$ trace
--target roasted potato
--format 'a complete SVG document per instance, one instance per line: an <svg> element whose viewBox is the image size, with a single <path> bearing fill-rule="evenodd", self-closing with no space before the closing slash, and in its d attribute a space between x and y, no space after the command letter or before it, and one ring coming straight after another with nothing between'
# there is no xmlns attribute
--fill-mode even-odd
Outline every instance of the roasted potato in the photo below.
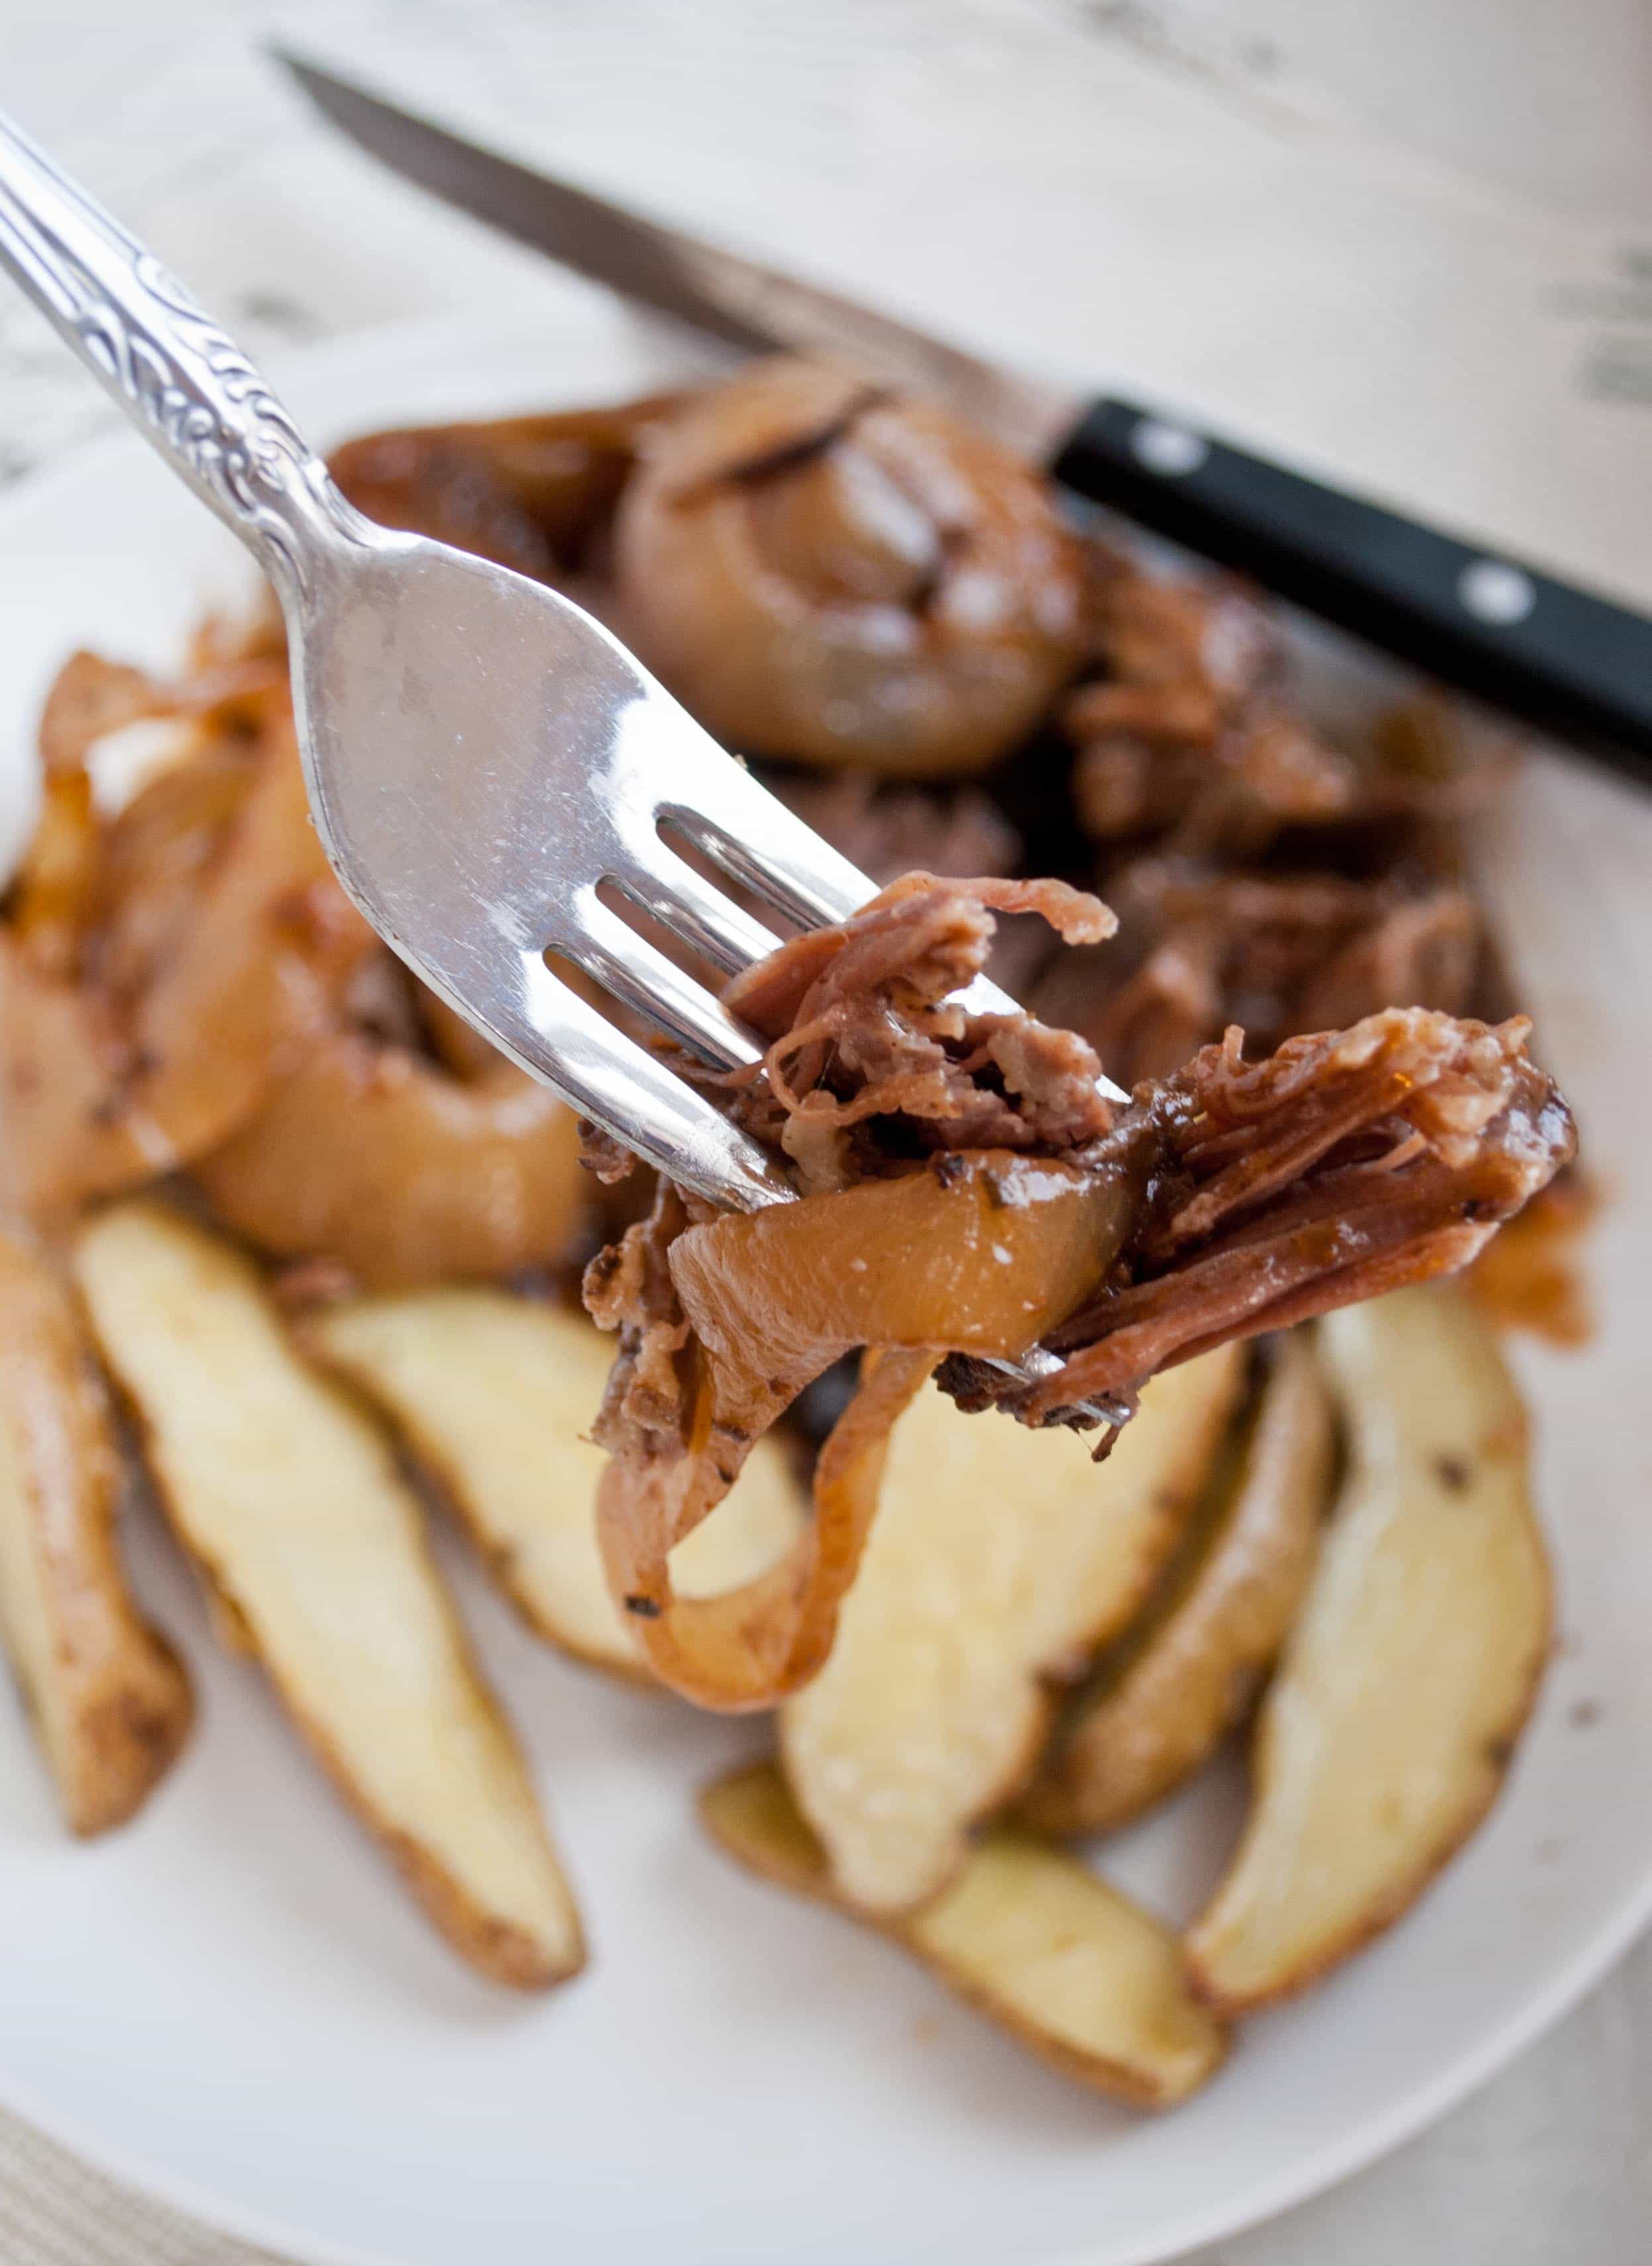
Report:
<svg viewBox="0 0 1652 2266"><path fill-rule="evenodd" d="M1019 1810L1034 1829L1057 1834L1096 1831L1120 1827L1185 1781L1247 1710L1290 1630L1311 1576L1332 1473L1334 1441L1330 1406L1305 1332L1283 1340L1251 1427L1214 1481L1206 1510L1148 1612L1100 1662L1095 1678L1071 1709Z"/></svg>
<svg viewBox="0 0 1652 2266"><path fill-rule="evenodd" d="M978 1844L952 1886L920 1912L879 1925L965 1999L1035 2053L1078 2081L1142 2108L1166 2109L1187 2098L1219 2066L1226 2049L1223 2027L1186 1990L1177 1940L1162 1924L1069 1856L1020 1831L995 1831ZM742 1865L786 1888L848 1910L833 1885L829 1866L773 1764L759 1764L714 1782L700 1797L701 1817L714 1839Z"/></svg>
<svg viewBox="0 0 1652 2266"><path fill-rule="evenodd" d="M1552 1585L1529 1491L1524 1412L1493 1338L1460 1291L1413 1288L1327 1318L1319 1338L1350 1436L1351 1468L1323 1546L1311 1591L1258 1722L1251 1812L1234 1861L1188 1941L1195 1988L1217 2009L1236 2014L1298 1990L1396 1920L1470 1834L1495 1797L1535 1694L1550 1641Z"/></svg>
<svg viewBox="0 0 1652 2266"><path fill-rule="evenodd" d="M179 1535L345 1796L379 1835L437 1928L471 1964L500 1983L543 1988L576 1971L583 1957L576 1908L545 1834L527 1768L511 1730L476 1667L454 1609L425 1547L417 1507L378 1431L340 1390L308 1370L290 1344L251 1263L229 1246L160 1203L139 1201L107 1211L81 1232L74 1264L104 1355L132 1404L157 1488Z"/></svg>
<svg viewBox="0 0 1652 2266"><path fill-rule="evenodd" d="M895 1425L874 1524L859 1574L841 1612L836 1644L822 1670L780 1711L780 1748L792 1792L825 1849L837 1894L870 1912L902 1911L935 1895L962 1863L968 1827L1012 1796L1033 1767L1051 1717L1051 1681L1082 1673L1095 1646L1115 1636L1137 1610L1173 1550L1194 1507L1239 1387L1240 1356L1227 1348L1154 1378L1107 1462L1096 1466L1082 1436L965 1415L935 1387L926 1385Z"/></svg>
<svg viewBox="0 0 1652 2266"><path fill-rule="evenodd" d="M535 1630L576 1657L652 1682L628 1620L611 1602L595 1535L595 1493L606 1458L586 1438L608 1377L612 1346L582 1314L481 1287L356 1300L322 1311L303 1327L304 1346L375 1401L392 1421L474 1535L500 1582ZM760 1441L730 1496L674 1555L673 1575L687 1594L712 1594L754 1577L792 1546L806 1515L806 1495L779 1442Z"/></svg>
<svg viewBox="0 0 1652 2266"><path fill-rule="evenodd" d="M140 1807L174 1759L189 1730L194 1708L188 1678L169 1644L143 1619L126 1586L113 1531L121 1476L102 1387L71 1298L48 1264L15 1232L0 1232L0 1629L71 1830L87 1837L124 1822Z"/></svg>

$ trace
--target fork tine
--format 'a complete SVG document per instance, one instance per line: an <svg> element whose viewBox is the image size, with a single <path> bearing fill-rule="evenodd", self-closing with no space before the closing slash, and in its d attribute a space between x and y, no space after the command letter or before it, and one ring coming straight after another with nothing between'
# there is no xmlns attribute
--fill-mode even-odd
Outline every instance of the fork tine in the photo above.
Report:
<svg viewBox="0 0 1652 2266"><path fill-rule="evenodd" d="M662 802L658 815L727 871L804 927L845 920L865 905L875 887L773 794L718 750L719 761L697 767L693 779L696 803ZM1016 1003L983 976L977 976L960 996L974 1012L1003 1014L1018 1012ZM1129 1098L1115 1082L1103 1075L1099 1088L1111 1100L1122 1104Z"/></svg>
<svg viewBox="0 0 1652 2266"><path fill-rule="evenodd" d="M692 799L661 799L658 815L720 866L800 925L807 928L846 919L867 902L877 886L742 768L712 743L716 759L695 766L691 774Z"/></svg>
<svg viewBox="0 0 1652 2266"><path fill-rule="evenodd" d="M655 947L600 901L593 887L574 892L548 942L548 948L564 953L606 988L614 997L715 1068L726 1070L761 1061L763 1049L702 985L685 975Z"/></svg>
<svg viewBox="0 0 1652 2266"><path fill-rule="evenodd" d="M795 1194L763 1150L672 1069L617 1028L552 971L536 953L521 953L491 971L488 1011L479 1015L475 990L461 995L410 954L414 971L457 1010L478 1022L517 1065L556 1092L576 1113L604 1127L656 1170L722 1206L746 1210L787 1200Z"/></svg>
<svg viewBox="0 0 1652 2266"><path fill-rule="evenodd" d="M630 844L632 863L623 871L617 866L610 878L638 906L710 961L729 974L739 973L776 948L781 939L711 883L650 830L647 840Z"/></svg>

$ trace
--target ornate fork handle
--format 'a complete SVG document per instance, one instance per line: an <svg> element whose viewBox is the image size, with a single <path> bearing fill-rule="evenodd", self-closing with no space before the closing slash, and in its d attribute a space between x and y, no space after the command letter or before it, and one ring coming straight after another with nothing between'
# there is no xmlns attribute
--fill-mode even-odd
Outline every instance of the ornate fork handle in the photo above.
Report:
<svg viewBox="0 0 1652 2266"><path fill-rule="evenodd" d="M305 588L318 546L360 539L361 523L332 483L324 465L247 356L151 255L0 113L0 264L11 273L151 442L258 558L287 597Z"/></svg>

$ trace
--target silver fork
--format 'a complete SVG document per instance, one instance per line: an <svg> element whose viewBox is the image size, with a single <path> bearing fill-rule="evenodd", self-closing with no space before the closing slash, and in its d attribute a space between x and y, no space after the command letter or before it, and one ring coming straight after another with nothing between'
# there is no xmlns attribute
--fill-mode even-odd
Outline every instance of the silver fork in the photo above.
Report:
<svg viewBox="0 0 1652 2266"><path fill-rule="evenodd" d="M288 627L300 742L315 822L339 881L371 925L422 981L523 1067L669 1177L722 1205L749 1210L793 1195L767 1155L701 1094L552 974L545 955L559 954L703 1062L724 1071L760 1059L761 1043L603 899L611 892L730 975L772 950L778 939L676 852L668 836L689 844L791 922L808 928L846 917L874 893L871 882L732 760L604 628L560 595L477 558L369 523L352 508L248 359L150 254L12 125L0 116L0 259L168 462L250 549L275 587ZM1005 995L979 978L962 997L983 1012L1012 1008ZM1023 1373L1049 1373L1055 1359L1035 1351Z"/></svg>

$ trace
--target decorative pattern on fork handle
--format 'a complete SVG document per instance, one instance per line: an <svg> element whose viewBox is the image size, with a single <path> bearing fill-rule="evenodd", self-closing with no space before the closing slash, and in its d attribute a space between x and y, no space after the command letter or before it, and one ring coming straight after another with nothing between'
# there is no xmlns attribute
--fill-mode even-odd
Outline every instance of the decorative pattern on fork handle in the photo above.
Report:
<svg viewBox="0 0 1652 2266"><path fill-rule="evenodd" d="M152 442L274 575L301 589L317 534L352 540L355 517L253 363L170 273L8 122L0 119L0 259L121 403L136 410Z"/></svg>
<svg viewBox="0 0 1652 2266"><path fill-rule="evenodd" d="M249 359L151 254L141 255L134 278L191 349L190 365L167 353L156 331L135 332L107 300L85 289L76 325L91 355L204 485L211 486L225 508L260 520L268 538L285 544L286 524L275 507L311 455L295 426ZM289 550L289 563L296 572L298 560Z"/></svg>

